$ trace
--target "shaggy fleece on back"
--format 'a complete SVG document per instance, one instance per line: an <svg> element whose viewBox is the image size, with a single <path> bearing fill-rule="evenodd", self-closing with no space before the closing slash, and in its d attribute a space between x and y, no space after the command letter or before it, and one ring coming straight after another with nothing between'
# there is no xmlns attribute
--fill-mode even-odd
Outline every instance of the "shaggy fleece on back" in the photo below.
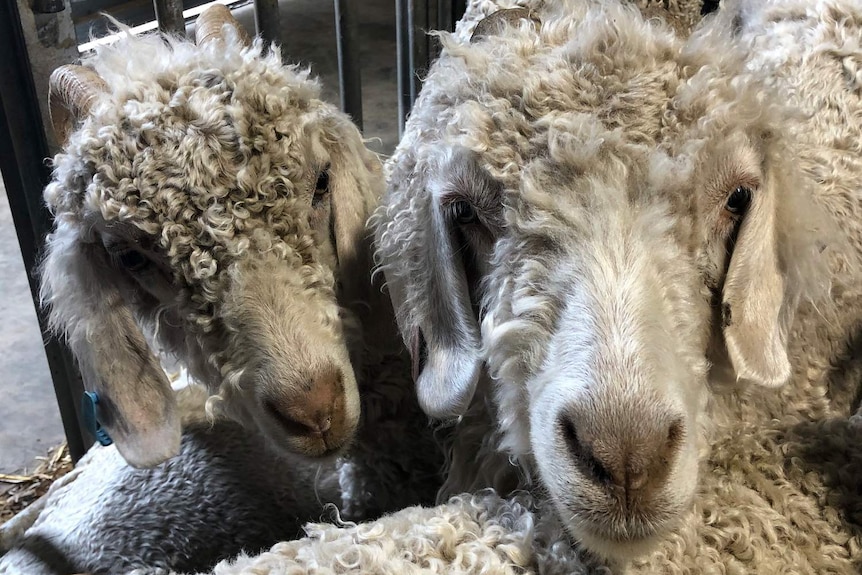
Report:
<svg viewBox="0 0 862 575"><path fill-rule="evenodd" d="M862 570L862 541L858 527L862 522L862 501L857 480L862 474L862 430L844 418L801 423L792 418L769 427L742 424L715 445L697 507L687 519L686 524L651 557L632 566L630 573L678 575L809 574L854 574ZM505 499L488 492L452 498L448 503L432 508L408 508L372 523L353 525L308 524L306 539L281 543L257 557L244 556L216 567L214 575L381 574L431 574L474 575L615 573L620 572L579 558L556 523L537 504L538 499L522 494Z"/></svg>

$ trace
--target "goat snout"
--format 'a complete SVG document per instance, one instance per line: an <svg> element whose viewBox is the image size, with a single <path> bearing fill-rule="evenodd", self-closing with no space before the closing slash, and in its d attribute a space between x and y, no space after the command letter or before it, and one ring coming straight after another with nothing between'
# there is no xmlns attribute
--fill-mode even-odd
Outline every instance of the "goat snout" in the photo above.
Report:
<svg viewBox="0 0 862 575"><path fill-rule="evenodd" d="M681 448L685 435L684 421L682 417L668 414L658 416L643 411L620 414L612 418L590 416L570 409L560 417L560 429L565 447L564 451L584 478L607 492L626 513L636 513L648 506L655 491L665 485L677 454Z"/></svg>
<svg viewBox="0 0 862 575"><path fill-rule="evenodd" d="M309 376L303 378L299 385L288 386L287 390L271 391L262 398L264 408L274 422L296 442L301 451L308 455L317 456L336 450L342 446L355 426L355 422L349 420L345 398L344 374L335 367L326 367Z"/></svg>

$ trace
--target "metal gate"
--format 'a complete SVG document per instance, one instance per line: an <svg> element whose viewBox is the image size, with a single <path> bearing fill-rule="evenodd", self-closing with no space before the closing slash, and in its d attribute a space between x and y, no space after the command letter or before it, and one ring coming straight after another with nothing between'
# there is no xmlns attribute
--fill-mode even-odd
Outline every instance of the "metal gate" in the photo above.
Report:
<svg viewBox="0 0 862 575"><path fill-rule="evenodd" d="M45 159L51 156L53 135L45 129L47 116L41 103L45 101L47 78L53 68L77 59L77 47L33 40L33 23L40 24L40 34L61 34L65 21L67 29L72 19L57 16L70 9L70 0L0 0L0 162L0 168L6 188L13 220L38 317L50 371L70 452L76 462L93 441L82 425L79 410L83 386L73 358L67 347L46 330L46 312L39 306L36 270L45 239L52 226L51 218L42 201L42 190L49 180L50 172ZM465 8L466 0L393 0L395 4L398 86L399 135L421 86L420 77L440 50L435 41L424 33L432 29L451 30ZM340 98L342 107L361 129L363 125L359 34L362 18L362 0L334 0ZM183 10L182 0L153 0L157 26L160 30L185 35L185 21L201 10ZM268 41L279 41L278 0L254 0L256 32Z"/></svg>

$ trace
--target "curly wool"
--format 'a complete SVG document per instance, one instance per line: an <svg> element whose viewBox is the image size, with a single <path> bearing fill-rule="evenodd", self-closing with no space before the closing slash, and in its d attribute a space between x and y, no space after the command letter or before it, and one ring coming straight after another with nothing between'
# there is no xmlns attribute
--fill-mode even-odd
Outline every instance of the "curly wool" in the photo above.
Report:
<svg viewBox="0 0 862 575"><path fill-rule="evenodd" d="M320 88L307 69L283 64L279 50L268 50L259 39L248 49L240 50L238 45L198 47L194 44L155 35L135 37L128 34L115 44L100 47L82 63L93 68L111 87L110 93L101 95L66 147L54 160L54 179L45 190L45 201L61 226L75 227L81 241L89 240L89 213L98 213L105 221L127 224L154 238L155 248L167 256L173 280L181 289L178 306L201 335L219 330L218 307L235 271L233 264L252 254L271 254L302 272L296 279L311 297L331 298L336 282L330 270L322 264L307 220L295 216L320 166L314 165L311 141L326 142L350 124L335 108L319 99ZM69 325L58 308L53 321L60 332ZM240 370L241 360L223 357L218 364L228 363ZM62 294L46 292L46 301L63 300ZM226 369L225 380L236 380L242 375ZM337 310L329 310L333 330L338 324Z"/></svg>
<svg viewBox="0 0 862 575"><path fill-rule="evenodd" d="M493 492L454 497L446 503L432 508L409 507L372 523L353 525L310 524L306 526L307 539L277 544L268 552L255 557L241 556L234 561L224 562L213 571L213 575L248 575L261 572L283 575L291 575L313 571L322 575L357 573L401 573L408 574L431 573L509 575L531 572L544 547L548 547L548 536L559 538L563 534L553 526L542 525L542 518L548 515L536 513L534 498L527 494L519 494L503 500ZM587 566L574 555L567 560L547 563L547 574L584 573ZM599 566L596 575L609 572Z"/></svg>
<svg viewBox="0 0 862 575"><path fill-rule="evenodd" d="M721 438L704 464L712 473L705 474L696 506L678 530L649 558L635 562L626 573L675 575L857 573L862 564L862 541L859 530L852 527L862 522L862 509L856 487L862 468L862 451L858 447L861 428L843 418L801 422L791 417L771 425L741 424ZM372 523L353 525L308 524L306 538L276 545L267 553L220 563L212 575L293 574L313 572L328 575L355 573L436 573L453 575L566 574L606 574L618 572L576 552L540 497L520 492L503 499L492 491L454 497L434 508L407 508Z"/></svg>

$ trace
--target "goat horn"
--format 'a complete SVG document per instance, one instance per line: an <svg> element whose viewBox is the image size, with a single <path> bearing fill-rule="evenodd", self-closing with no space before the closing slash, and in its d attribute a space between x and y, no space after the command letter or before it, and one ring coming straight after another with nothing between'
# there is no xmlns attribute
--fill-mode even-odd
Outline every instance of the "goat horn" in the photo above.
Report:
<svg viewBox="0 0 862 575"><path fill-rule="evenodd" d="M79 65L63 65L52 72L49 81L49 89L48 100L50 120L55 134L59 143L64 146L77 122L88 114L99 94L108 91L107 83L93 70Z"/></svg>
<svg viewBox="0 0 862 575"><path fill-rule="evenodd" d="M227 6L220 4L213 4L201 13L196 22L196 43L200 46L212 40L222 39L223 26L227 24L234 28L242 44L245 46L251 45L251 40L246 31L233 16Z"/></svg>
<svg viewBox="0 0 862 575"><path fill-rule="evenodd" d="M473 43L482 38L499 33L503 26L507 24L514 25L521 19L526 19L538 24L539 20L533 15L531 10L527 8L513 8L509 9L503 9L493 13L485 17L477 24L470 38L470 42Z"/></svg>

